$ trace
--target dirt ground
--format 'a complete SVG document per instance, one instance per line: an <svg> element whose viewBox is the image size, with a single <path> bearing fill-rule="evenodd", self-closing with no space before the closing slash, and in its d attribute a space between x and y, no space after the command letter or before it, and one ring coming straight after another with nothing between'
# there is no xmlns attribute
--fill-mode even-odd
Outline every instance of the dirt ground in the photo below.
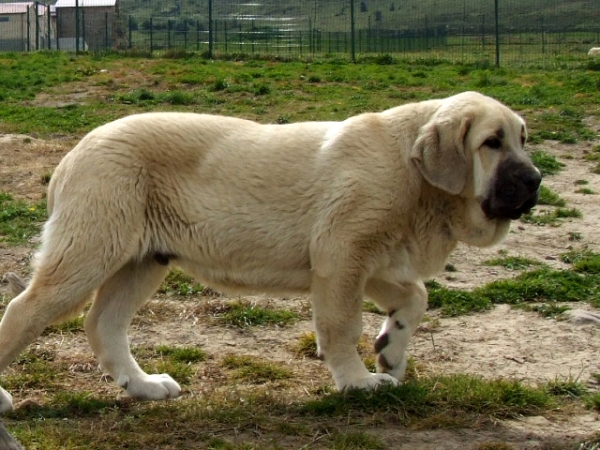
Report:
<svg viewBox="0 0 600 450"><path fill-rule="evenodd" d="M410 354L418 363L419 370L442 373L470 373L492 378L505 377L533 383L553 380L579 379L593 389L600 389L592 374L600 373L600 327L546 319L534 313L501 306L488 312L455 318L438 318L434 311L427 314L436 321L424 322L411 343ZM567 166L561 173L544 179L544 184L566 199L568 206L582 210L583 219L568 219L558 227L540 226L515 222L505 243L490 249L478 249L460 246L449 261L457 271L442 273L437 280L451 287L471 288L495 279L513 276L514 272L501 268L481 265L482 261L497 256L500 249L512 256L523 256L539 260L555 267L562 267L559 255L570 249L585 245L596 252L600 251L600 177L590 171L594 164L583 158L598 141L567 145L551 141L529 147L542 149L554 155ZM214 325L206 327L199 326L194 311L189 310L189 301L175 305L162 318L136 321L131 333L132 343L201 345L209 354L219 354L226 350L249 354L256 354L287 363L304 376L306 385L332 384L328 373L321 362L314 360L294 361L288 349L290 340L313 328L308 318L294 325L284 333L279 330L241 331ZM392 448L429 449L474 449L477 442L504 442L518 449L539 449L566 442L581 442L600 428L600 417L597 412L581 411L577 414L557 414L550 417L525 417L520 420L502 421L492 427L458 430L433 430L419 431L384 427L376 431ZM44 194L43 175L50 172L74 143L74 139L41 140L19 135L0 135L0 190L28 200L39 200ZM28 276L32 247L12 247L0 244L0 274L10 270ZM72 352L74 360L93 362L93 358L83 336L76 335L55 340L46 336L37 342L64 352ZM373 339L381 324L381 316L365 313L365 334ZM300 297L285 299L256 298L257 301L284 302L308 309L309 299ZM599 195L585 195L577 192L576 180L587 180L589 188ZM154 300L148 307L159 315L163 308ZM589 117L589 125L600 132L600 121ZM581 241L570 240L574 232L581 235ZM0 293L6 293L6 286L0 286Z"/></svg>

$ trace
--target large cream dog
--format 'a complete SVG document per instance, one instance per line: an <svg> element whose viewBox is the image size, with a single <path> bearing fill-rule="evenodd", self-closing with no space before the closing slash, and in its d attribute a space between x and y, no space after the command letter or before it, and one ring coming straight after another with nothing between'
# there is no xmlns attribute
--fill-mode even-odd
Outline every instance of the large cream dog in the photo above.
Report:
<svg viewBox="0 0 600 450"><path fill-rule="evenodd" d="M504 105L479 93L467 92L449 98L405 105L379 113L362 114L341 122L313 122L284 125L263 125L235 118L183 113L153 113L130 116L100 127L88 134L58 165L48 189L49 215L29 286L10 303L0 325L0 371L4 368L51 323L66 317L93 300L85 325L89 342L103 369L134 398L167 399L180 395L180 387L169 375L149 375L141 370L128 349L127 330L137 309L154 293L172 264L179 267L216 289L265 292L286 291L311 292L319 354L331 370L337 388L372 388L384 382L398 383L405 373L407 343L426 310L427 295L422 281L441 271L449 254L459 241L476 246L490 246L505 237L511 221L535 205L541 177L524 150L526 131L524 121ZM378 355L378 374L368 372L355 349L361 333L361 305L365 295L389 314L374 345ZM0 390L0 411L12 408L10 394Z"/></svg>

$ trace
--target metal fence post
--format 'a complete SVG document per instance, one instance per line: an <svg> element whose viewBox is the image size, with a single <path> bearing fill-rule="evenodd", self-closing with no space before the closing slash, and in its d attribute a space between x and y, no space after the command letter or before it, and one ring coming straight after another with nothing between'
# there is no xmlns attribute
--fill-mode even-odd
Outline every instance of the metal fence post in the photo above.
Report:
<svg viewBox="0 0 600 450"><path fill-rule="evenodd" d="M494 0L495 27L495 63L496 67L500 67L500 43L499 20L499 15L498 0Z"/></svg>
<svg viewBox="0 0 600 450"><path fill-rule="evenodd" d="M76 43L75 41L76 54L79 53L79 38L80 34L79 21L79 0L75 0L75 35Z"/></svg>
<svg viewBox="0 0 600 450"><path fill-rule="evenodd" d="M34 3L35 12L34 10L35 18L35 36L36 38L35 49L38 50L40 49L39 45L40 41L40 29L38 15L38 8L39 4L36 0Z"/></svg>
<svg viewBox="0 0 600 450"><path fill-rule="evenodd" d="M50 5L46 5L45 8L45 12L47 19L47 34L48 50L52 50L51 43L51 20Z"/></svg>
<svg viewBox="0 0 600 450"><path fill-rule="evenodd" d="M355 7L354 0L350 0L350 9L351 31L351 56L352 62L356 62L356 50L355 27Z"/></svg>
<svg viewBox="0 0 600 450"><path fill-rule="evenodd" d="M208 0L208 56L211 60L213 57L213 47L214 38L213 15L213 0Z"/></svg>
<svg viewBox="0 0 600 450"><path fill-rule="evenodd" d="M108 31L109 23L109 18L108 20L109 13L107 12L105 12L105 51L108 51L109 45L109 35Z"/></svg>
<svg viewBox="0 0 600 450"><path fill-rule="evenodd" d="M149 22L150 30L150 55L152 55L153 49L153 19L154 18L150 17L150 24Z"/></svg>
<svg viewBox="0 0 600 450"><path fill-rule="evenodd" d="M30 45L30 9L28 6L27 10L26 19L27 20L26 33L27 33L26 40L27 51L29 52L31 50Z"/></svg>
<svg viewBox="0 0 600 450"><path fill-rule="evenodd" d="M132 47L132 33L133 23L133 19L132 15L129 15L128 20L128 48L131 49ZM139 34L139 29L138 32Z"/></svg>

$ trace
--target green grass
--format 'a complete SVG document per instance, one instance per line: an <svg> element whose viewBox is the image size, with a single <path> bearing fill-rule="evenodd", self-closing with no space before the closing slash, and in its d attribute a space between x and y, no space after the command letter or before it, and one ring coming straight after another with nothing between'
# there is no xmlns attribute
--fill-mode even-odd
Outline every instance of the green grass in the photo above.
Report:
<svg viewBox="0 0 600 450"><path fill-rule="evenodd" d="M521 221L525 223L529 223L540 226L559 226L563 219L573 218L576 219L582 218L582 212L576 208L557 208L552 210L544 211L537 214L535 208L532 212L522 216Z"/></svg>
<svg viewBox="0 0 600 450"><path fill-rule="evenodd" d="M571 270L557 270L547 267L543 267L523 273L514 278L494 281L469 291L456 289L449 289L436 282L427 283L430 308L439 308L445 316L454 316L481 311L491 308L495 304L507 304L516 305L541 303L545 305L526 306L527 309L538 312L546 317L555 317L568 308L564 305L556 305L556 302L568 303L573 302L587 302L596 307L600 307L600 256L591 252L581 254L563 255L562 260L574 264Z"/></svg>
<svg viewBox="0 0 600 450"><path fill-rule="evenodd" d="M287 326L297 321L299 317L297 313L288 310L276 309L269 307L264 307L252 302L240 300L235 302L218 304L209 307L209 313L216 317L219 324L243 328L255 326Z"/></svg>
<svg viewBox="0 0 600 450"><path fill-rule="evenodd" d="M503 418L516 417L520 414L529 415L553 407L556 403L556 399L542 388L527 387L516 380L487 380L467 375L449 375L408 381L400 386L385 386L373 391L364 391L354 390L342 393L332 393L316 400L307 402L303 409L306 414L317 416L331 416L343 414L349 411L358 410L366 414L372 414L382 410L392 411L403 425L409 425L417 418L422 418L442 412L456 416L461 422L465 423L477 416Z"/></svg>
<svg viewBox="0 0 600 450"><path fill-rule="evenodd" d="M39 233L43 222L47 219L47 214L45 201L41 201L36 203L30 203L20 200L16 200L9 193L0 192L0 242L6 242L14 245L27 243L29 239Z"/></svg>
<svg viewBox="0 0 600 450"><path fill-rule="evenodd" d="M74 56L55 52L42 52L34 54L0 54L0 72L7 75L0 79L0 115L4 118L0 128L8 132L33 133L43 136L55 133L83 134L100 124L131 113L152 110L193 110L245 117L271 123L294 122L305 120L339 120L361 112L382 110L406 102L451 95L466 90L477 90L495 97L521 112L529 122L531 141L536 142L549 138L570 142L590 138L591 133L581 118L595 111L600 101L600 91L588 87L596 83L596 73L575 67L561 70L493 68L469 64L453 64L442 60L418 59L407 62L389 57L363 58L356 65L342 58L299 59L286 62L256 59L244 61L208 61L200 55L187 52L184 58L147 58L116 53L99 58L93 55ZM81 101L74 101L59 108L32 101L42 92L59 97L80 88L82 82L93 87ZM551 174L544 166L549 158L534 152L534 160L541 159L543 174ZM126 77L135 69L136 78Z"/></svg>
<svg viewBox="0 0 600 450"><path fill-rule="evenodd" d="M205 361L208 357L205 351L197 347L174 347L162 345L156 348L156 352L163 357L167 357L177 362L188 363L193 363Z"/></svg>
<svg viewBox="0 0 600 450"><path fill-rule="evenodd" d="M533 266L539 266L544 264L541 262L530 258L515 256L508 256L504 257L496 258L484 261L483 264L489 266L500 266L506 268L510 270L523 270L529 268Z"/></svg>
<svg viewBox="0 0 600 450"><path fill-rule="evenodd" d="M586 195L594 195L597 193L591 189L587 188L580 188L575 191L576 193L580 193Z"/></svg>
<svg viewBox="0 0 600 450"><path fill-rule="evenodd" d="M192 381L198 369L197 363L204 361L209 357L202 349L195 347L174 347L161 345L155 348L147 347L134 347L132 351L143 370L149 373L167 373L184 386L189 385Z"/></svg>
<svg viewBox="0 0 600 450"><path fill-rule="evenodd" d="M186 396L175 402L135 402L113 399L83 391L76 392L60 390L49 392L44 403L19 409L8 416L8 428L29 448L43 448L47 450L90 448L109 450L128 448L273 448L273 442L283 442L290 437L295 449L310 444L315 436L322 436L328 444L325 448L384 448L385 438L372 429L390 423L395 427L434 428L449 428L481 426L486 423L495 424L499 419L548 414L571 403L574 386L564 383L531 387L515 380L489 380L467 375L445 375L412 379L400 386L384 386L375 391L349 391L341 393L320 388L315 392L291 396L274 394L271 384L263 386L254 384L225 391L206 391L200 396ZM240 435L249 447L240 447L240 439ZM241 365L236 362L230 371L235 371Z"/></svg>
<svg viewBox="0 0 600 450"><path fill-rule="evenodd" d="M261 384L289 379L292 378L292 373L285 368L270 361L265 361L259 358L253 356L235 355L227 355L223 361L223 367L234 371L234 378L238 380L254 384Z"/></svg>
<svg viewBox="0 0 600 450"><path fill-rule="evenodd" d="M167 276L157 292L169 295L182 296L194 296L203 292L205 288L200 284L195 282L193 278L177 269L172 269Z"/></svg>
<svg viewBox="0 0 600 450"><path fill-rule="evenodd" d="M554 206L558 207L562 207L566 206L566 202L556 193L550 189L541 184L539 194L538 204Z"/></svg>
<svg viewBox="0 0 600 450"><path fill-rule="evenodd" d="M531 158L534 164L539 168L542 173L542 176L548 176L557 174L561 170L565 167L565 164L558 161L554 156L547 153L541 150L537 150L531 153Z"/></svg>

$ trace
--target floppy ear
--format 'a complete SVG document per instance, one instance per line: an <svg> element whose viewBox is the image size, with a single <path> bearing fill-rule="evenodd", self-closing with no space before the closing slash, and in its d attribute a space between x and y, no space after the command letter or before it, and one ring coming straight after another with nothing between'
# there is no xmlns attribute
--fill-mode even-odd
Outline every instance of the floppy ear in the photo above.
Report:
<svg viewBox="0 0 600 450"><path fill-rule="evenodd" d="M421 128L419 135L411 151L411 158L419 169L423 177L432 185L454 195L459 194L464 189L468 175L467 162L465 156L465 138L470 126L471 120L465 116L459 124L451 120L433 120Z"/></svg>

